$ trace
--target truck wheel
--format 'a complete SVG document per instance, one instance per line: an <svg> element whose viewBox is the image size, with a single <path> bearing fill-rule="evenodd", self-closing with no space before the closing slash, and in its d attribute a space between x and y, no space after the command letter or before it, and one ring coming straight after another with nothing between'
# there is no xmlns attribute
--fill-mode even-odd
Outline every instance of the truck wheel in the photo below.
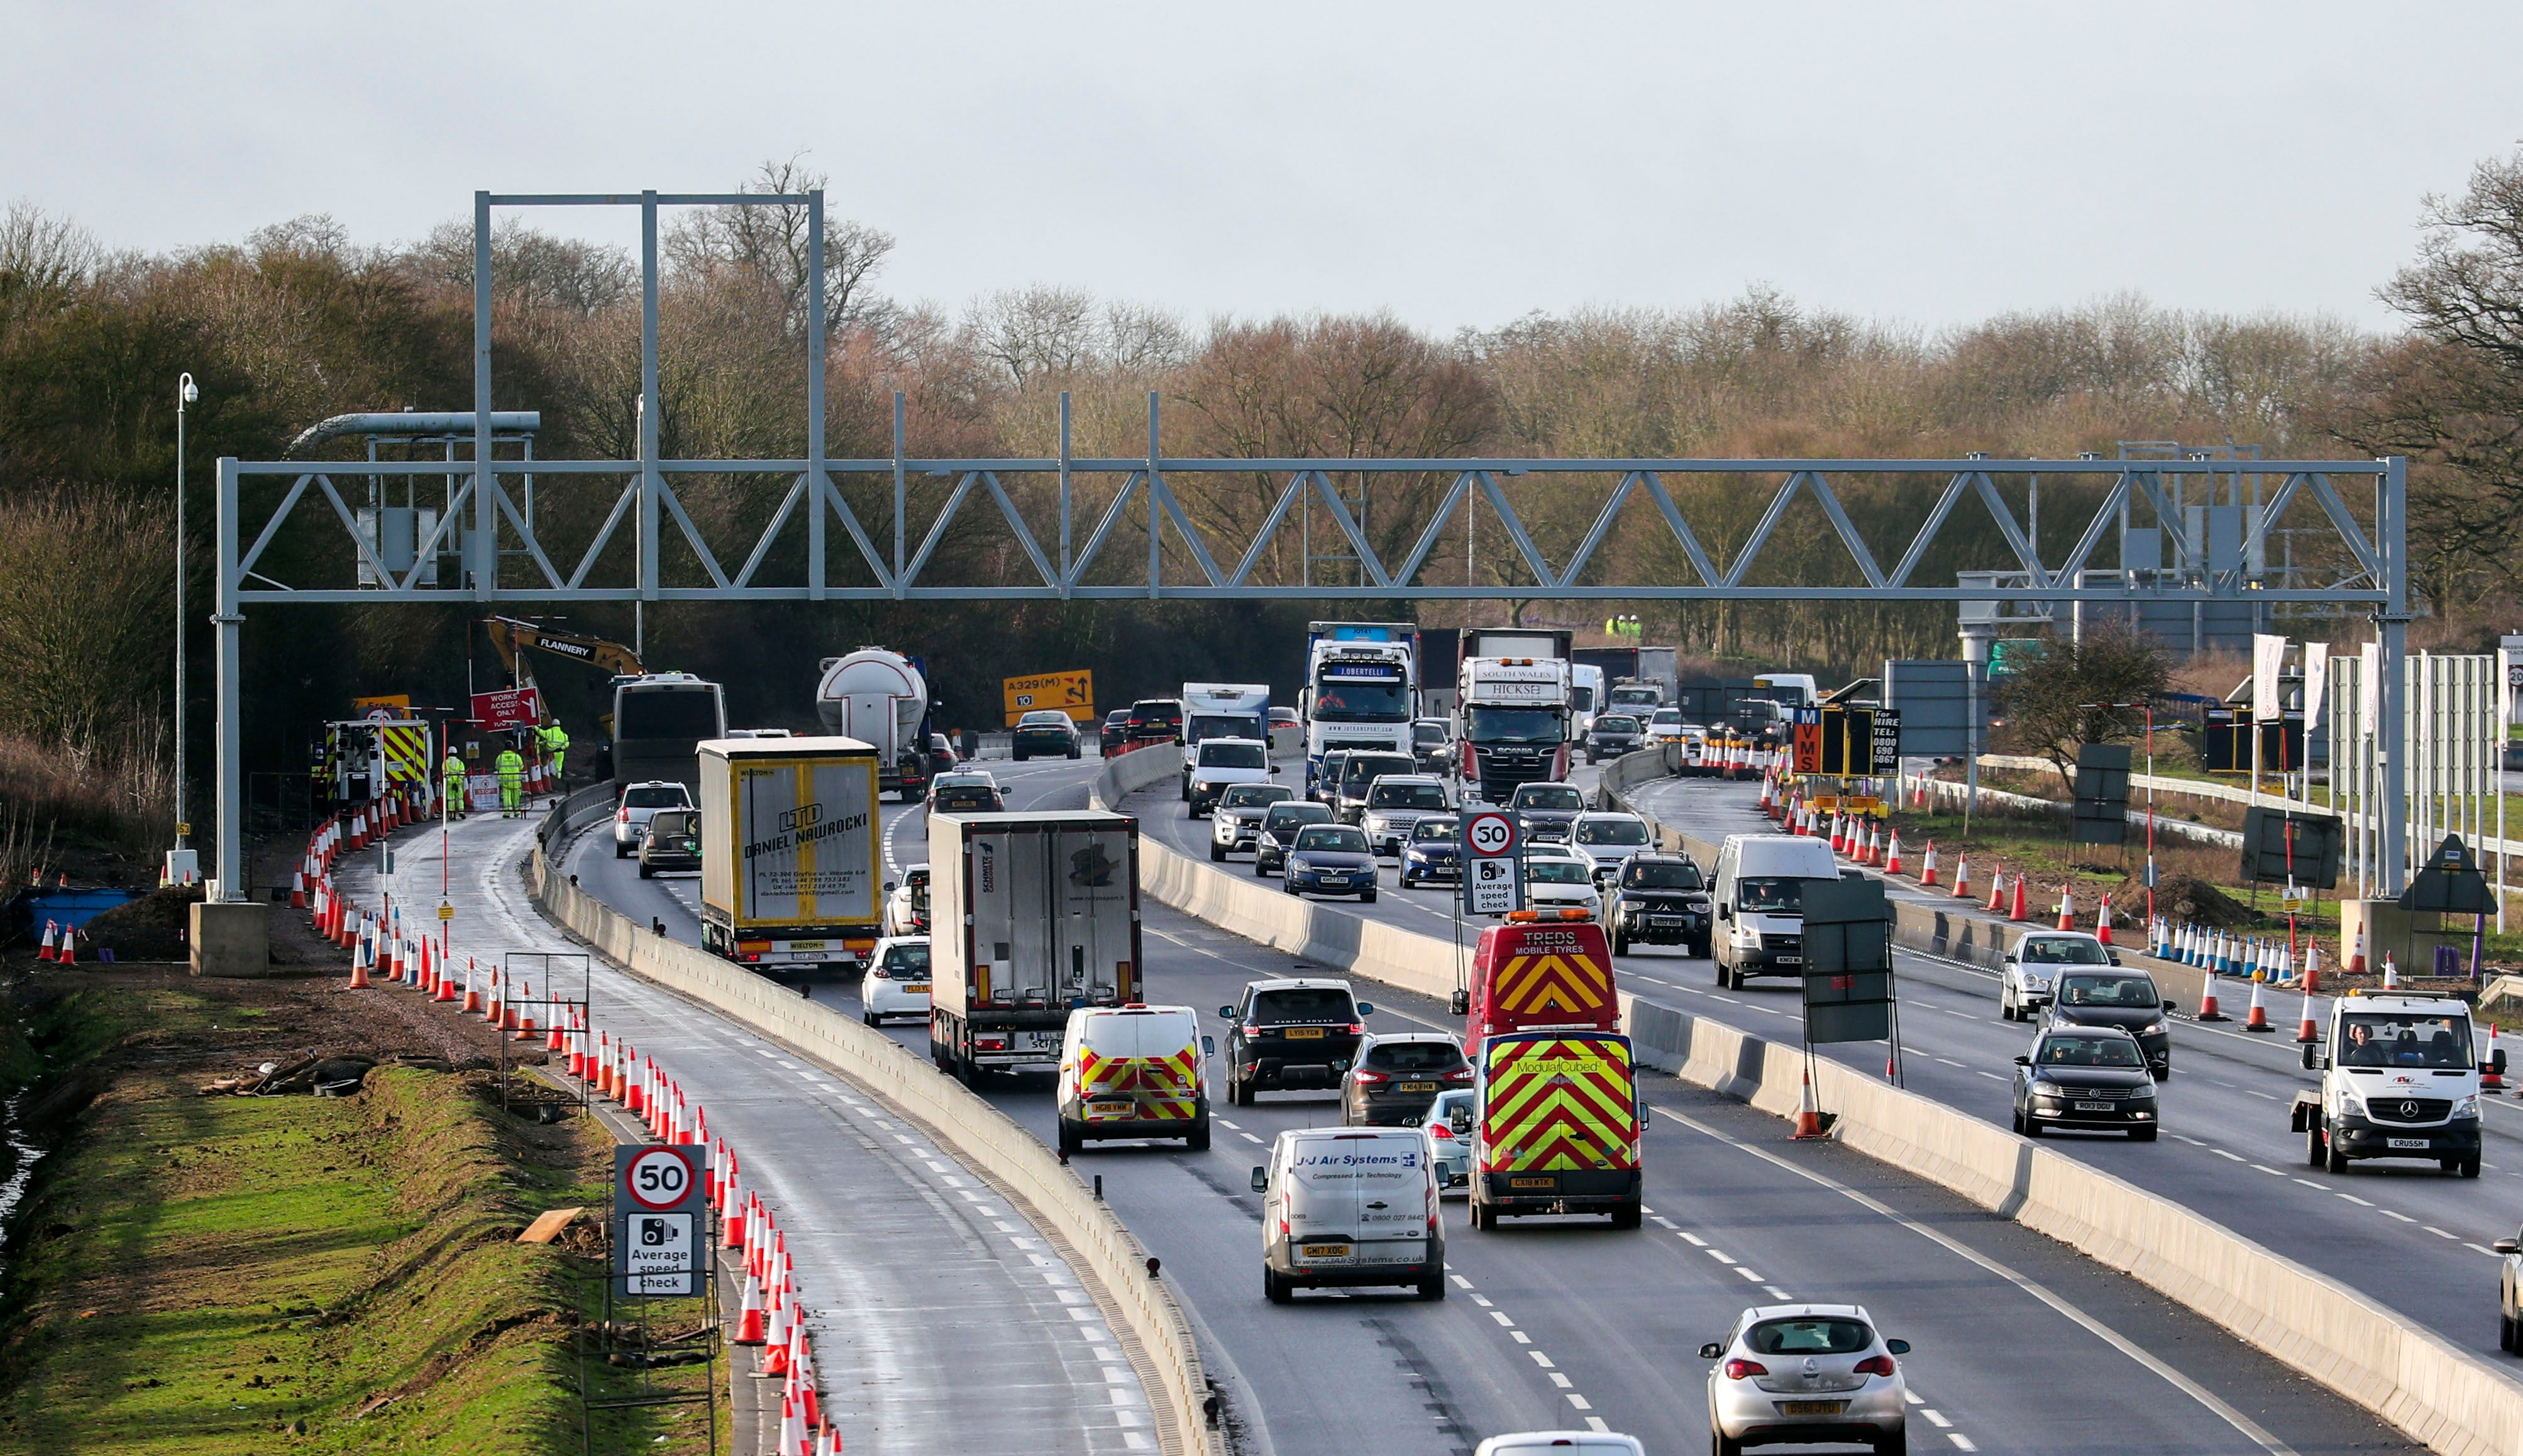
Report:
<svg viewBox="0 0 2523 1456"><path fill-rule="evenodd" d="M1205 1117L1196 1124L1194 1129L1186 1138L1186 1149L1192 1151L1208 1151L1212 1145L1210 1124Z"/></svg>
<svg viewBox="0 0 2523 1456"><path fill-rule="evenodd" d="M1072 1154L1082 1151L1084 1144L1081 1127L1071 1119L1060 1118L1058 1128L1058 1150L1065 1154Z"/></svg>
<svg viewBox="0 0 2523 1456"><path fill-rule="evenodd" d="M2334 1175L2343 1175L2349 1171L2349 1158L2337 1148L2335 1140L2325 1139L2327 1152L2325 1166L2327 1172Z"/></svg>
<svg viewBox="0 0 2523 1456"><path fill-rule="evenodd" d="M1611 1227L1620 1230L1632 1230L1640 1228L1642 1223L1642 1201L1634 1200L1616 1207L1611 1213Z"/></svg>
<svg viewBox="0 0 2523 1456"><path fill-rule="evenodd" d="M1265 1262L1263 1285L1265 1296L1270 1303L1283 1304L1290 1302L1293 1292L1287 1280L1281 1276Z"/></svg>

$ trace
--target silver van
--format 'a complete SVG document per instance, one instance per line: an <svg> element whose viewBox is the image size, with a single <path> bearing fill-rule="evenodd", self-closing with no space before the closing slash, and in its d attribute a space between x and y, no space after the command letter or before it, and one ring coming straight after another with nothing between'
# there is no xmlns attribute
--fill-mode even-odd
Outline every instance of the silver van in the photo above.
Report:
<svg viewBox="0 0 2523 1456"><path fill-rule="evenodd" d="M1722 843L1715 869L1713 954L1719 987L1739 988L1750 975L1801 976L1804 968L1801 907L1802 884L1809 880L1836 881L1839 869L1827 842L1808 836L1770 835L1731 835Z"/></svg>
<svg viewBox="0 0 2523 1456"><path fill-rule="evenodd" d="M1273 1302L1288 1303L1297 1288L1402 1286L1414 1288L1422 1299L1444 1299L1447 1288L1439 1183L1420 1129L1406 1127L1292 1129L1279 1134L1268 1165L1252 1169L1252 1189L1265 1196L1262 1225L1265 1295Z"/></svg>

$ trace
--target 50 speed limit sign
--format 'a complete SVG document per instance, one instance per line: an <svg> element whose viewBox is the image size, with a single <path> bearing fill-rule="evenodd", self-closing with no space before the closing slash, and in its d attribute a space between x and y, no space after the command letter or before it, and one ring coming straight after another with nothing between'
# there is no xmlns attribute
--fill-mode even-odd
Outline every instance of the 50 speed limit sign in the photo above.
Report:
<svg viewBox="0 0 2523 1456"><path fill-rule="evenodd" d="M1469 816L1462 822L1466 854L1487 857L1500 857L1512 854L1515 850L1517 834L1514 821L1505 813L1486 812Z"/></svg>
<svg viewBox="0 0 2523 1456"><path fill-rule="evenodd" d="M695 1146L626 1145L617 1149L617 1165L620 1191L634 1208L658 1212L697 1207L701 1202L703 1182L699 1154L704 1151Z"/></svg>

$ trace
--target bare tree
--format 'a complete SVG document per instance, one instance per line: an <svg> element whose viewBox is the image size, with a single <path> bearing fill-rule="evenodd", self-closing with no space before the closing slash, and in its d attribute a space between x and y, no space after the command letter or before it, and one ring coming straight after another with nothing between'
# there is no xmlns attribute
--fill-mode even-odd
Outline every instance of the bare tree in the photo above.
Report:
<svg viewBox="0 0 2523 1456"><path fill-rule="evenodd" d="M785 301L791 333L803 335L809 299L809 210L802 202L764 206L736 206L696 210L676 219L661 242L666 260L675 268L704 271L734 267L753 274ZM887 310L884 302L872 293L872 278L896 244L892 235L856 221L833 219L827 214L823 284L828 326L836 333L872 322ZM827 187L829 176L804 166L801 155L763 164L756 180L738 190L751 193L799 195Z"/></svg>
<svg viewBox="0 0 2523 1456"><path fill-rule="evenodd" d="M18 200L0 214L0 328L18 320L40 316L69 305L91 280L101 256L93 236L68 218L48 215L29 203Z"/></svg>
<svg viewBox="0 0 2523 1456"><path fill-rule="evenodd" d="M2107 705L2141 704L2168 690L2170 656L2160 639L2118 624L2088 626L2078 637L2047 636L2033 659L2003 681L1996 691L2010 735L2022 746L2048 760L2067 782L2072 785L2077 750L2083 744L2121 741L2137 735L2145 720L2142 708Z"/></svg>

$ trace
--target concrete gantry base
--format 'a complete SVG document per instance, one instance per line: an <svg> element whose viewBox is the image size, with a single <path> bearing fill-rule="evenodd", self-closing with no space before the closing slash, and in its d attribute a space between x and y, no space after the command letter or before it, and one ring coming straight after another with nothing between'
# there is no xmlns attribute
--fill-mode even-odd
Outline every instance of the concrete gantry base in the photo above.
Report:
<svg viewBox="0 0 2523 1456"><path fill-rule="evenodd" d="M193 974L219 977L262 977L270 974L269 940L269 905L259 902L197 902L190 906L190 963Z"/></svg>

